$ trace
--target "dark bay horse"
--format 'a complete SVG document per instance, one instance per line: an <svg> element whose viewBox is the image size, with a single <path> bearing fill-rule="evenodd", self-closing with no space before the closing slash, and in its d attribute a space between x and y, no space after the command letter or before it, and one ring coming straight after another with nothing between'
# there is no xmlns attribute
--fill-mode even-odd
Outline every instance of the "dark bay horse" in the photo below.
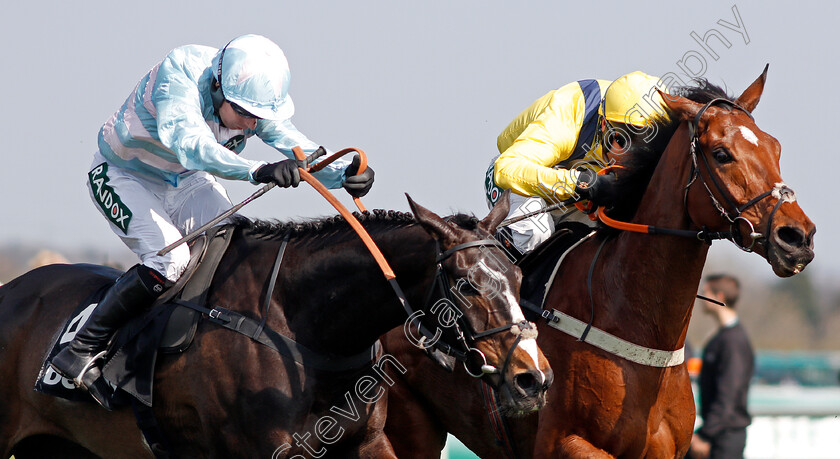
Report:
<svg viewBox="0 0 840 459"><path fill-rule="evenodd" d="M557 379L549 391L545 409L521 418L506 417L509 448L494 433L501 428L489 415L478 390L480 384L460 374L446 375L391 335L385 341L386 350L414 369L399 379L390 396L386 430L398 455L403 458L437 458L449 431L482 458L601 458L628 457L682 458L688 449L696 416L687 369L680 359L684 341L709 244L697 238L711 238L716 231L765 258L778 276L785 277L798 273L812 260L815 227L795 201L795 195L781 180L779 141L757 127L750 113L756 107L765 84L766 70L738 99L727 98L722 90L707 83L681 91L684 97L664 95L675 123L662 127L667 148L637 144L616 161L627 169L616 171L627 201L618 205L609 215L618 220L682 231L671 235L638 233L603 227L567 254L546 294L545 308L560 311L594 328L585 341L550 327L545 320L540 321L538 342L550 362ZM595 328L675 360L655 366L620 357L593 344ZM527 271L522 294L526 295ZM571 322L564 316L559 323Z"/></svg>
<svg viewBox="0 0 840 459"><path fill-rule="evenodd" d="M220 327L203 316L191 347L181 355L159 355L154 384L154 413L175 457L357 457L396 457L383 431L387 398L382 396L397 374L406 371L404 363L386 354L359 367L340 371L302 365L241 334ZM208 308L223 307L255 320L267 317L266 327L295 340L317 355L340 359L370 350L380 336L396 326L418 334L406 321L408 315L365 246L343 219L337 217L309 223L284 224L236 219L234 236L218 268L207 297ZM533 338L514 336L513 330L528 329L517 301L522 272L508 261L490 236L508 209L493 210L483 221L460 215L445 220L410 200L413 214L379 211L359 217L390 263L410 304L434 319L425 325L430 331L441 330L443 308L433 287L436 273L443 273L453 282L469 277L473 290L460 292L469 298L471 307L463 310L463 318L475 332L465 343L487 368L498 369L487 376L506 396L504 404L515 413L541 408L552 373ZM41 362L73 308L96 289L113 279L86 265L53 265L32 271L0 287L0 367L3 377L0 387L0 457L151 457L129 408L109 412L95 405L53 398L33 391ZM280 245L289 238L266 316L262 306Z"/></svg>

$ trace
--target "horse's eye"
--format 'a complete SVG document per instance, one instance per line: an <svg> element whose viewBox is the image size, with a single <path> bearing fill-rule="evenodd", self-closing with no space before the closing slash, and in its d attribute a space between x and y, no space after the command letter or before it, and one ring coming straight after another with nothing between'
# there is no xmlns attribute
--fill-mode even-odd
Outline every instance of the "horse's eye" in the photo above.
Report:
<svg viewBox="0 0 840 459"><path fill-rule="evenodd" d="M726 149L721 148L716 150L713 152L714 158L719 164L724 164L733 161L734 158L732 156Z"/></svg>

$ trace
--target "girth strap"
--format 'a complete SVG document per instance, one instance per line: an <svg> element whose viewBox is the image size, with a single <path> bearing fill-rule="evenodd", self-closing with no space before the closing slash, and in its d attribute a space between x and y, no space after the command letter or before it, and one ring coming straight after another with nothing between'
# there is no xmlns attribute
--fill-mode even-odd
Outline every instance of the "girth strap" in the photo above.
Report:
<svg viewBox="0 0 840 459"><path fill-rule="evenodd" d="M269 328L261 328L261 323L234 311L219 307L209 309L191 302L176 300L176 304L196 310L208 316L210 321L218 325L246 336L251 339L270 348L283 355L294 360L304 366L324 371L338 372L358 369L369 364L375 359L380 349L379 341L375 342L369 349L351 356L339 356L323 354L313 351L292 339L280 334Z"/></svg>
<svg viewBox="0 0 840 459"><path fill-rule="evenodd" d="M262 320L252 336L252 339L257 339L261 333L267 322L271 301L275 287L279 271L290 237L288 233L287 233L282 242L277 254L273 268L269 279L269 283L266 290L262 313Z"/></svg>
<svg viewBox="0 0 840 459"><path fill-rule="evenodd" d="M595 327L588 328L588 333L585 339L581 338L587 328L587 324L567 314L554 310L553 314L559 321L550 321L548 325L603 350L632 362L648 366L662 368L680 365L684 362L684 346L674 351L668 351L649 348L638 345L617 337Z"/></svg>
<svg viewBox="0 0 840 459"><path fill-rule="evenodd" d="M137 423L149 447L156 459L169 459L174 457L171 452L171 447L155 417L152 408L140 402L135 397L130 397L132 409L134 413Z"/></svg>
<svg viewBox="0 0 840 459"><path fill-rule="evenodd" d="M523 308L532 312L538 315L542 318L548 321L559 321L559 319L553 315L551 311L543 309L539 306L523 298L520 300L520 304Z"/></svg>
<svg viewBox="0 0 840 459"><path fill-rule="evenodd" d="M635 363L648 366L662 368L677 366L684 362L684 347L673 351L668 351L649 348L632 343L608 333L595 327L589 327L586 323L566 314L553 309L551 311L545 310L530 302L524 300L521 306L547 319L549 326L596 347ZM585 330L589 330L586 337L582 339Z"/></svg>

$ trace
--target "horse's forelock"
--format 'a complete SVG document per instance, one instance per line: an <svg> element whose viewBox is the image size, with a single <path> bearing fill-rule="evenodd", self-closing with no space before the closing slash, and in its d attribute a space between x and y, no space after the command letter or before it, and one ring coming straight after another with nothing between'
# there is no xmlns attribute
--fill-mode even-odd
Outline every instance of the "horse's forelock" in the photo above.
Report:
<svg viewBox="0 0 840 459"><path fill-rule="evenodd" d="M676 88L675 94L681 96L698 103L705 104L715 99L720 98L735 102L734 97L730 95L721 87L711 83L706 78L700 78L695 80L695 86L685 86Z"/></svg>
<svg viewBox="0 0 840 459"><path fill-rule="evenodd" d="M459 213L446 217L445 216L445 220L456 225L461 228L467 230L472 231L476 231L478 228L479 220L475 216Z"/></svg>

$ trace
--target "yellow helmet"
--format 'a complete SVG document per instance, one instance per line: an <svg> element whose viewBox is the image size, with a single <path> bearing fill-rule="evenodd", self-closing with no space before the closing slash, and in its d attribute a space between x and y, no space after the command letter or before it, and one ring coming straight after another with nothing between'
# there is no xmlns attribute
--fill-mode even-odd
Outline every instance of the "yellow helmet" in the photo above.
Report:
<svg viewBox="0 0 840 459"><path fill-rule="evenodd" d="M609 121L619 123L630 124L640 127L645 127L653 117L667 118L667 113L664 102L661 97L655 90L660 79L646 74L640 71L636 71L625 75L612 82L606 91L599 112Z"/></svg>

